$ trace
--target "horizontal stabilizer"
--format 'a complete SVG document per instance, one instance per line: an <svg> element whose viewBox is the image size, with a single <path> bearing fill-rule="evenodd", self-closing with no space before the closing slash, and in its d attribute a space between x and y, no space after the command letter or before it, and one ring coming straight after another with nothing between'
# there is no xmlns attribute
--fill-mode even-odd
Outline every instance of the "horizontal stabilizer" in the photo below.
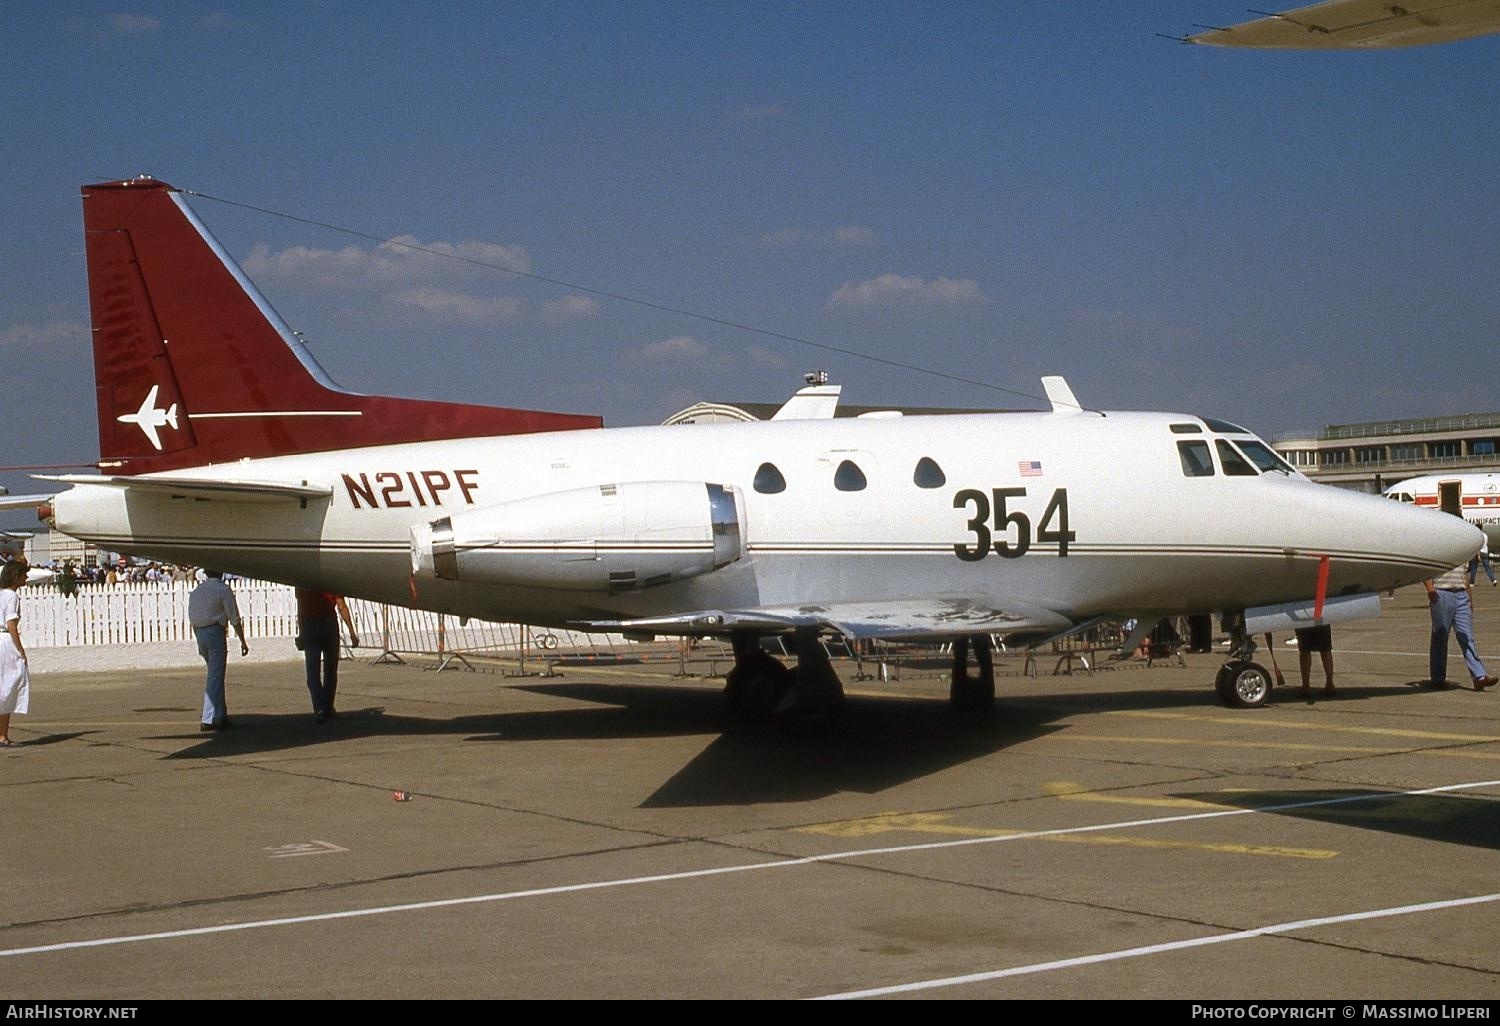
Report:
<svg viewBox="0 0 1500 1026"><path fill-rule="evenodd" d="M331 486L286 482L227 480L170 476L144 476L140 477L77 475L44 476L37 479L77 485L98 486L127 490L134 493L200 499L212 499L245 503L267 503L281 501L301 501L331 497L333 493Z"/></svg>
<svg viewBox="0 0 1500 1026"><path fill-rule="evenodd" d="M0 511L34 508L48 503L54 498L54 494L33 494L31 495L0 495Z"/></svg>

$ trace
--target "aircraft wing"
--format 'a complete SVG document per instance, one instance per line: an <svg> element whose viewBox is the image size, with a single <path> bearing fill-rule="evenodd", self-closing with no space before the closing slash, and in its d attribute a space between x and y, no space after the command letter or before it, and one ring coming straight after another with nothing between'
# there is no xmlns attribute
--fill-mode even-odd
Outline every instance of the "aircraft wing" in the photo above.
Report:
<svg viewBox="0 0 1500 1026"><path fill-rule="evenodd" d="M53 499L54 495L48 494L16 495L0 495L0 511L23 509L32 509L49 502Z"/></svg>
<svg viewBox="0 0 1500 1026"><path fill-rule="evenodd" d="M70 484L109 487L133 492L201 499L214 499L246 503L268 503L282 501L302 501L332 497L332 487L325 485L312 485L307 482L228 480L161 475L138 476L61 475L41 477L37 479ZM52 496L45 496L42 501L49 501Z"/></svg>
<svg viewBox="0 0 1500 1026"><path fill-rule="evenodd" d="M953 597L823 605L768 606L737 610L702 610L668 616L581 622L578 627L596 631L639 631L670 635L722 634L736 629L760 632L788 632L801 628L831 628L852 639L914 640L947 638L963 635L1031 631L1063 632L1077 625L1068 617L1035 604L1007 602L1002 609L991 600L968 596Z"/></svg>
<svg viewBox="0 0 1500 1026"><path fill-rule="evenodd" d="M1404 0L1398 5L1386 0L1326 0L1318 3L1228 27L1215 29L1186 37L1184 42L1248 48L1321 49L1371 49L1406 47L1454 41L1500 31L1500 0Z"/></svg>

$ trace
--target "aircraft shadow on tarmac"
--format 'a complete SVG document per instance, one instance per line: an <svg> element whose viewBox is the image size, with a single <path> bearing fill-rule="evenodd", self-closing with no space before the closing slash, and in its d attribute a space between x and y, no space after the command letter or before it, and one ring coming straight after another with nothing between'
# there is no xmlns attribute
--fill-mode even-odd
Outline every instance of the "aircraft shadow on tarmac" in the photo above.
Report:
<svg viewBox="0 0 1500 1026"><path fill-rule="evenodd" d="M590 704L584 707L464 716L447 719L389 715L379 708L344 711L330 724L316 725L308 715L233 714L233 728L216 734L164 734L152 739L198 741L165 759L219 758L316 748L320 744L364 737L458 736L475 743L559 740L622 740L702 735L717 735L642 804L646 807L712 806L812 800L839 792L876 793L1051 732L1051 712L1000 706L991 715L955 716L943 699L872 696L852 697L839 727L824 736L794 737L771 724L744 724L733 719L720 692L697 686L572 682L524 685L516 689Z"/></svg>
<svg viewBox="0 0 1500 1026"><path fill-rule="evenodd" d="M1437 794L1419 795L1352 789L1331 789L1184 793L1180 797L1359 829L1365 829L1476 848L1500 849L1500 802L1484 798ZM1308 805L1313 802L1334 803Z"/></svg>
<svg viewBox="0 0 1500 1026"><path fill-rule="evenodd" d="M829 735L792 737L773 725L749 725L735 720L719 690L695 686L574 680L518 685L513 690L588 704L556 709L437 718L390 715L378 707L346 711L330 724L316 725L307 713L234 715L234 728L220 734L171 734L154 739L197 741L167 759L217 758L314 748L325 743L364 737L456 736L475 743L560 740L623 740L717 734L702 751L669 777L644 803L644 807L714 806L813 800L840 792L873 794L1054 732L1073 711L1220 708L1211 688L1112 689L1107 675L1101 675L1096 689L1006 695L1003 678L997 708L987 716L958 716L949 710L944 686L935 681L932 697L851 695L842 721ZM1348 689L1348 695L1410 694L1405 688ZM1359 810L1335 806L1328 816L1359 820ZM1295 701L1296 688L1277 689L1277 702ZM1230 715L1256 716L1258 710L1223 711Z"/></svg>

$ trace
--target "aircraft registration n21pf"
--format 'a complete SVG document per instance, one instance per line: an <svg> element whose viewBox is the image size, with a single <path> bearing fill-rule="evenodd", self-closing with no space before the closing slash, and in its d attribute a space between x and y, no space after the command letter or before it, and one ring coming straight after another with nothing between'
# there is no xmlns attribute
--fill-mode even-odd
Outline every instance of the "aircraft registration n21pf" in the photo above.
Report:
<svg viewBox="0 0 1500 1026"><path fill-rule="evenodd" d="M1220 612L1237 644L1216 685L1229 704L1260 705L1271 689L1267 672L1251 660L1253 630L1368 614L1374 592L1413 583L1465 561L1480 547L1480 532L1456 518L1310 483L1243 427L1187 414L1089 411L1059 378L1046 379L1049 412L829 419L607 429L595 418L354 394L337 388L171 185L147 177L83 188L102 474L48 478L70 486L40 511L62 531L109 549L462 616L640 634L729 637L736 657L725 691L739 713L809 726L832 722L844 696L818 637L954 640L953 701L984 709L994 700L989 635L1043 642L1106 620ZM794 671L763 651L761 638L784 635L798 656Z"/></svg>

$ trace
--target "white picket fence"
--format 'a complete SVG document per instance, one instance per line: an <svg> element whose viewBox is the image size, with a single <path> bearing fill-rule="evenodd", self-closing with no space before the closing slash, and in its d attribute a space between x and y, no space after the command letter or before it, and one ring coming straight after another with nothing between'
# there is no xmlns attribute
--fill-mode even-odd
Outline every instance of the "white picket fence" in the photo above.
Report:
<svg viewBox="0 0 1500 1026"><path fill-rule="evenodd" d="M64 596L56 585L29 585L21 591L23 637L28 648L45 649L185 642L194 640L187 613L192 584L175 582L80 585L71 596ZM361 641L360 649L381 655L494 656L520 658L577 655L620 658L631 645L618 635L534 628L518 624L471 620L462 623L455 617L353 599L348 603ZM286 585L241 579L231 583L248 638L291 638L298 632L294 589Z"/></svg>
<svg viewBox="0 0 1500 1026"><path fill-rule="evenodd" d="M187 613L188 599L193 585L176 581L80 585L72 596L64 596L56 585L29 585L21 591L23 637L28 648L146 644L194 640ZM243 579L232 585L249 638L290 637L296 634L296 605L292 587Z"/></svg>

